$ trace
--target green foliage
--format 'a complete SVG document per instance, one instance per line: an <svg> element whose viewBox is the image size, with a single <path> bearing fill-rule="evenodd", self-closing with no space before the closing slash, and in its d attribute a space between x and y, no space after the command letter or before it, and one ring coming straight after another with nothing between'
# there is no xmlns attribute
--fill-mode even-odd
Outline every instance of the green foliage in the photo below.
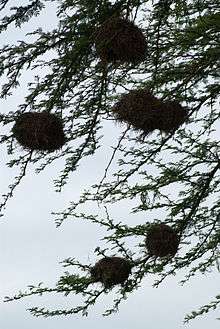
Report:
<svg viewBox="0 0 220 329"><path fill-rule="evenodd" d="M186 271L182 284L198 273L206 273L218 264L219 255L220 205L219 197L220 175L219 140L215 137L220 114L217 104L220 88L218 83L219 73L219 17L217 0L191 1L171 1L125 0L117 1L65 0L55 1L51 0L33 1L26 5L12 8L8 15L11 0L0 0L0 11L4 14L0 24L0 32L6 33L12 25L20 28L49 5L56 5L57 25L52 31L45 31L41 28L31 32L15 44L4 45L0 50L0 74L2 81L1 98L7 100L16 88L22 88L21 79L24 72L33 71L34 79L29 82L27 96L15 111L0 114L0 122L9 132L0 136L0 143L6 146L11 159L7 166L20 168L20 172L4 196L0 206L1 212L25 175L27 166L33 165L38 174L59 159L63 159L63 168L59 176L54 181L55 189L60 192L73 172L79 168L82 159L94 156L102 145L102 136L108 121L113 121L111 110L122 90L126 92L134 88L147 88L157 96L165 100L175 100L189 109L189 121L176 131L164 136L156 132L144 138L133 132L130 126L117 129L112 126L112 132L117 139L100 181L81 193L79 200L73 200L67 209L55 214L57 227L69 218L91 222L107 230L103 240L105 246L95 248L96 256L121 255L132 262L132 273L125 285L118 287L113 305L105 311L104 315L108 315L118 310L120 303L139 287L144 276L149 273L155 275L155 287L183 267ZM148 49L145 61L138 65L120 63L104 65L98 59L93 42L94 32L99 25L111 16L120 14L129 19L142 28L148 42ZM67 141L62 150L52 153L19 151L10 129L17 115L28 111L46 111L58 114L63 119ZM54 288L31 286L28 291L5 299L9 301L36 294L40 295L52 292L68 295L72 293L81 295L83 299L82 305L66 310L50 310L35 307L30 310L33 315L53 316L80 313L87 315L89 309L107 289L92 282L89 272L91 265L83 265L71 257L64 262L64 267L68 266L77 270L76 274L65 272ZM180 250L174 258L155 258L148 255L144 247L144 241L151 222L165 223L175 228L181 237ZM136 225L127 225L111 217L108 207L118 206L131 199L130 215L143 214L143 223ZM219 295L215 301L204 306L198 311L186 316L186 322L219 306ZM93 204L94 214L86 213L86 204ZM131 238L136 242L134 249L128 246ZM105 210L104 214L97 210L97 204Z"/></svg>
<svg viewBox="0 0 220 329"><path fill-rule="evenodd" d="M193 311L189 316L188 314L185 318L185 321L186 323L198 316L205 314L203 313L207 313L211 310L214 310L219 306L220 302L220 295L217 295L216 298L216 300L211 302L212 303L203 306L198 310L200 311Z"/></svg>

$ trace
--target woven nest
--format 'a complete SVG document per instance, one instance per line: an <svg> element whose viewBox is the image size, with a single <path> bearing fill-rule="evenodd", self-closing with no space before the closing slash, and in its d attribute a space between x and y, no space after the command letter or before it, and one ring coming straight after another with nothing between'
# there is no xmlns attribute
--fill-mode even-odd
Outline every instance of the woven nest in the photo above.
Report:
<svg viewBox="0 0 220 329"><path fill-rule="evenodd" d="M160 116L162 102L154 96L146 89L142 89L138 90L133 90L126 94L121 97L120 101L116 103L112 109L114 115L116 120L132 125L133 129L140 130L146 135L152 132L156 129L160 129L159 124L160 120L158 120Z"/></svg>
<svg viewBox="0 0 220 329"><path fill-rule="evenodd" d="M146 245L149 255L158 257L173 256L175 255L178 249L179 243L179 238L177 234L170 226L163 224L154 224L150 229L147 234L146 241L145 240Z"/></svg>
<svg viewBox="0 0 220 329"><path fill-rule="evenodd" d="M147 46L146 40L141 30L133 23L125 19L117 17L114 17L109 19L100 26L96 31L94 36L94 40L97 52L102 61L107 62L117 62L115 61L137 63L142 61L145 59Z"/></svg>
<svg viewBox="0 0 220 329"><path fill-rule="evenodd" d="M97 262L94 267L92 267L91 271L91 275L94 281L97 282L102 282L105 287L109 288L117 284L122 284L128 279L129 275L131 272L131 267L130 263L126 259L118 257L105 257Z"/></svg>
<svg viewBox="0 0 220 329"><path fill-rule="evenodd" d="M183 123L187 121L188 117L188 111L175 101L165 101L162 106L161 109L160 118L158 124L160 128L159 129L164 132L167 133L171 132L175 130L180 127Z"/></svg>
<svg viewBox="0 0 220 329"><path fill-rule="evenodd" d="M13 133L18 142L24 147L33 150L45 150L50 152L58 149L64 145L65 141L65 136L64 136L62 120L53 114L46 112L37 113L35 112L30 112L22 114L18 117L12 130Z"/></svg>

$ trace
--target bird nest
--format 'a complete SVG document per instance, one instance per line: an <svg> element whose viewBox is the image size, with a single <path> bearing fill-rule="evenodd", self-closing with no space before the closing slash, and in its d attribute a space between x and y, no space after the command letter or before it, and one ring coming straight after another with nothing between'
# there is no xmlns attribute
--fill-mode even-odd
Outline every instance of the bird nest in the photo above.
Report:
<svg viewBox="0 0 220 329"><path fill-rule="evenodd" d="M163 101L163 106L161 107L160 120L159 124L160 128L160 130L166 133L172 132L173 131L179 128L183 123L187 121L188 117L188 113L187 109L183 107L178 103L175 101L165 101L164 103Z"/></svg>
<svg viewBox="0 0 220 329"><path fill-rule="evenodd" d="M97 262L94 267L91 268L91 276L95 282L101 282L107 288L109 288L113 286L118 284L122 284L128 279L129 275L131 272L131 265L129 261L123 258L117 257L105 257Z"/></svg>
<svg viewBox="0 0 220 329"><path fill-rule="evenodd" d="M145 136L146 135L152 132L156 129L158 129L162 132L168 133L173 131L186 121L188 116L187 114L187 110L178 103L174 101L163 101L157 98L147 89L138 89L136 90L131 90L129 93L122 95L121 99L113 106L112 111L114 116L117 121L126 123L131 126L136 130L141 130Z"/></svg>
<svg viewBox="0 0 220 329"><path fill-rule="evenodd" d="M144 35L142 31L132 22L131 22L126 19L118 17L112 17L103 23L96 31L94 35L94 40L96 49L98 54L100 58L103 62L114 62L119 61L123 63L129 62L134 63L138 63L144 60L146 55L147 43Z"/></svg>
<svg viewBox="0 0 220 329"><path fill-rule="evenodd" d="M123 95L120 100L116 103L112 109L114 117L117 121L126 123L131 126L136 130L140 130L146 135L152 132L156 129L159 129L159 120L158 119L160 116L162 102L152 94L149 90L145 89L141 89L137 90L132 90L128 93Z"/></svg>
<svg viewBox="0 0 220 329"><path fill-rule="evenodd" d="M31 150L43 150L51 152L60 148L65 144L65 138L63 128L62 120L55 115L47 112L39 112L41 113L33 112L28 112L20 115L17 119L12 130L14 136L17 140L22 146Z"/></svg>
<svg viewBox="0 0 220 329"><path fill-rule="evenodd" d="M175 231L175 230L170 227L170 226L163 224L153 224L150 228L147 234L145 243L148 251L149 255L158 257L173 256L175 255L178 249L179 243L179 237Z"/></svg>

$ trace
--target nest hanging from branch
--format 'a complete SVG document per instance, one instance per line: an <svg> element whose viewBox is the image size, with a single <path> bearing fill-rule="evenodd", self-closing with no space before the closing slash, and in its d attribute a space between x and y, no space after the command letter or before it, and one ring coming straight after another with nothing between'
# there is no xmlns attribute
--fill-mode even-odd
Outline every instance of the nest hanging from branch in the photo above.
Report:
<svg viewBox="0 0 220 329"><path fill-rule="evenodd" d="M129 93L122 95L121 99L116 103L112 109L113 114L117 121L126 123L131 126L136 130L141 130L145 136L146 135L152 132L156 129L160 130L162 132L168 133L173 131L186 121L188 116L187 114L187 110L178 103L174 101L166 101L164 102L156 97L147 89L139 89L137 90L131 90Z"/></svg>
<svg viewBox="0 0 220 329"><path fill-rule="evenodd" d="M175 231L175 230L170 227L170 226L163 224L153 224L150 228L147 234L145 242L149 255L158 257L173 256L175 255L178 249L179 243L179 237Z"/></svg>
<svg viewBox="0 0 220 329"><path fill-rule="evenodd" d="M100 58L104 62L114 62L119 61L123 63L129 62L130 63L139 63L145 59L147 47L147 43L145 38L142 32L134 23L127 20L123 18L113 16L113 17L104 22L96 31L94 35L94 39L96 50Z"/></svg>
<svg viewBox="0 0 220 329"><path fill-rule="evenodd" d="M47 112L28 112L20 115L17 119L12 129L14 136L17 140L22 146L31 150L43 150L51 152L60 148L65 144L65 138L63 128L62 120L55 115Z"/></svg>
<svg viewBox="0 0 220 329"><path fill-rule="evenodd" d="M140 130L146 135L152 132L156 129L160 129L159 124L159 120L161 109L162 103L159 99L152 95L150 91L146 89L140 89L138 90L131 90L128 94L124 94L118 102L114 106L112 109L114 117L117 121L126 123L131 126L136 130Z"/></svg>
<svg viewBox="0 0 220 329"><path fill-rule="evenodd" d="M96 282L101 282L107 288L109 288L113 286L118 284L122 284L128 279L129 275L131 272L131 265L129 261L123 258L119 257L105 257L97 262L94 267L91 268L91 275L92 279Z"/></svg>
<svg viewBox="0 0 220 329"><path fill-rule="evenodd" d="M165 101L164 103L163 101L163 106L161 107L160 120L159 124L160 128L160 130L166 133L172 132L173 131L179 128L183 123L187 121L188 117L188 111L177 102L175 101Z"/></svg>

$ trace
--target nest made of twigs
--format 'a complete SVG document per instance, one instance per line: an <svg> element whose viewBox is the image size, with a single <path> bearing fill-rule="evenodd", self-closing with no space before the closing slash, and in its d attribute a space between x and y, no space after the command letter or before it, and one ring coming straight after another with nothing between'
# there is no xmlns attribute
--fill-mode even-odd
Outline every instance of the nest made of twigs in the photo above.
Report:
<svg viewBox="0 0 220 329"><path fill-rule="evenodd" d="M157 98L147 89L140 89L136 90L131 90L129 93L122 95L121 99L113 106L112 111L114 116L117 121L126 123L132 126L136 130L140 130L146 135L152 132L156 129L159 129L159 120L161 110L162 102Z"/></svg>
<svg viewBox="0 0 220 329"><path fill-rule="evenodd" d="M117 121L126 123L136 130L140 130L144 136L152 132L157 129L163 132L168 133L173 131L179 127L182 124L187 121L188 114L186 109L181 106L180 104L175 101L163 101L155 96L147 89L139 89L135 90L131 90L126 94L122 95L120 100L113 106L112 111L114 116Z"/></svg>
<svg viewBox="0 0 220 329"><path fill-rule="evenodd" d="M51 152L60 148L64 145L65 141L65 137L63 129L63 125L62 120L55 115L47 112L28 112L20 115L16 120L14 125L12 129L13 134L16 139L22 146L31 150L43 150Z"/></svg>
<svg viewBox="0 0 220 329"><path fill-rule="evenodd" d="M123 258L119 257L105 257L97 262L94 267L91 268L91 276L95 283L96 282L101 282L107 288L109 288L113 286L118 284L122 284L128 279L129 275L131 272L131 265L129 261Z"/></svg>
<svg viewBox="0 0 220 329"><path fill-rule="evenodd" d="M178 249L179 243L179 237L175 230L169 226L165 224L152 224L147 234L145 242L149 255L158 257L173 256L175 255Z"/></svg>
<svg viewBox="0 0 220 329"><path fill-rule="evenodd" d="M139 63L145 59L147 47L147 43L144 35L140 28L139 28L132 22L120 17L114 17L113 17L104 22L94 33L94 41L97 52L100 58L104 62L114 62L119 61L123 63L129 62L130 63Z"/></svg>
<svg viewBox="0 0 220 329"><path fill-rule="evenodd" d="M159 123L158 124L160 128L159 129L164 132L167 133L171 132L179 128L183 123L187 122L188 118L188 113L187 109L181 106L178 102L174 101L164 101L161 107Z"/></svg>

